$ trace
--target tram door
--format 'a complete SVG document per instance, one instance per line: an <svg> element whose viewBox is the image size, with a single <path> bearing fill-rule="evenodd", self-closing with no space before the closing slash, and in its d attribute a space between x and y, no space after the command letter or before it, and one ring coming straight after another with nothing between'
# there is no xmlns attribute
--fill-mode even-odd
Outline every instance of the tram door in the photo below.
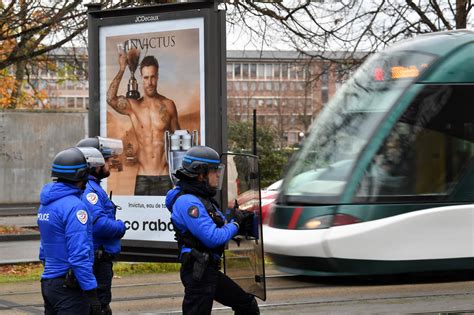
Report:
<svg viewBox="0 0 474 315"><path fill-rule="evenodd" d="M252 155L236 154L222 154L222 162L226 165L227 183L227 194L224 189L223 204L227 204L229 213L236 209L252 211L254 213L253 230L245 235L237 235L234 239L229 242L228 247L225 252L224 263L225 274L231 278L236 282L247 292L263 300L266 300L266 292L264 262L263 240L262 235L262 221L260 187L260 177L258 165L258 158Z"/></svg>

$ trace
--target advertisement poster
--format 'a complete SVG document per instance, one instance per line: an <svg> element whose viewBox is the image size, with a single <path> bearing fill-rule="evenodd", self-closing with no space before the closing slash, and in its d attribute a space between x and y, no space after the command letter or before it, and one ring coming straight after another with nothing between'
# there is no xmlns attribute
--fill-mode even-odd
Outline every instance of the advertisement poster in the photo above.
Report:
<svg viewBox="0 0 474 315"><path fill-rule="evenodd" d="M173 164L173 154L178 156L186 151L171 147L169 139L181 135L181 141L188 146L190 141L204 145L204 60L203 17L168 21L159 21L101 27L99 33L100 83L100 134L105 137L122 139L124 146L124 153L118 158L113 160L111 175L103 184L108 192L112 191L112 201L118 206L117 217L125 222L127 229L124 239L159 241L170 242L175 240L169 213L165 206L165 195L172 185L169 174L170 164ZM178 150L171 154L172 149Z"/></svg>

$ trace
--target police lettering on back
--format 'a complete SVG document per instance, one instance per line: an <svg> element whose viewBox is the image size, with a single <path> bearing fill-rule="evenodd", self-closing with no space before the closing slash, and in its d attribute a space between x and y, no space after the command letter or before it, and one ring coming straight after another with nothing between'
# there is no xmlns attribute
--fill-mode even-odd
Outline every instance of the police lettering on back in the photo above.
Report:
<svg viewBox="0 0 474 315"><path fill-rule="evenodd" d="M38 216L38 220L41 221L49 221L49 213L39 213Z"/></svg>

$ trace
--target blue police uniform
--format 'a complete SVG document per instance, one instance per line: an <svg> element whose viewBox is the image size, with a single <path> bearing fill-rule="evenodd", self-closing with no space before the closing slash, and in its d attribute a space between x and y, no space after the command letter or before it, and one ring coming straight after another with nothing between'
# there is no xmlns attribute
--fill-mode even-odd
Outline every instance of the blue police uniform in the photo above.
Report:
<svg viewBox="0 0 474 315"><path fill-rule="evenodd" d="M92 221L86 206L81 200L82 190L72 184L60 182L46 184L43 188L40 195L40 207L38 211L38 224L41 236L40 258L44 263L44 271L41 278L42 291L45 302L45 313L53 313L59 310L79 314L89 314L89 305L85 299L82 290L87 291L97 288L97 283L93 273L93 267L94 257L92 239ZM76 289L65 288L64 283L66 275L71 268L80 287Z"/></svg>
<svg viewBox="0 0 474 315"><path fill-rule="evenodd" d="M177 187L169 191L166 197L166 204L168 208L175 199L172 209L172 214L171 219L175 227L182 233L189 231L192 235L196 237L209 249L215 249L220 246L224 245L236 235L238 231L238 226L234 224L226 224L219 228L209 215L207 210L199 198L191 194L184 194L176 199L177 195L181 193L181 186ZM190 247L182 246L181 253L191 252ZM225 218L220 210L216 208L216 212L220 217L223 222ZM213 254L221 256L218 251Z"/></svg>
<svg viewBox="0 0 474 315"><path fill-rule="evenodd" d="M89 175L87 184L83 194L82 198L93 218L93 242L96 255L94 266L94 273L97 279L98 285L98 298L105 309L111 301L111 287L113 275L113 261L120 252L121 248L120 240L125 233L126 229L124 224L121 220L116 220L116 208L104 190L100 185L100 180L93 176Z"/></svg>
<svg viewBox="0 0 474 315"><path fill-rule="evenodd" d="M190 234L198 240L193 248L182 243L178 236L178 243L180 247L180 258L182 265L180 272L182 282L185 287L185 296L183 302L183 314L211 314L213 300L230 307L238 314L258 314L258 307L253 296L247 293L232 280L220 271L220 259L223 253L225 244L235 236L239 229L238 225L226 222L224 216L210 196L198 195L189 192L180 186L186 184L181 181L176 188L169 191L166 197L166 206L171 212L171 219L177 235L183 235ZM190 252L197 249L201 252L210 254L210 262L206 265L201 279L196 279L194 273L195 263Z"/></svg>

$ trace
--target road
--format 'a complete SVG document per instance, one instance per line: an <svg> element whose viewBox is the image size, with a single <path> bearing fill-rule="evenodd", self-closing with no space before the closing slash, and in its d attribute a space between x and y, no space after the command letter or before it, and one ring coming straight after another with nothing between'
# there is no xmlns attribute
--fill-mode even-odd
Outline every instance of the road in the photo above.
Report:
<svg viewBox="0 0 474 315"><path fill-rule="evenodd" d="M267 285L267 301L259 301L262 314L372 314L376 313L399 314L441 314L474 314L474 272L468 273L399 276L390 278L335 279L303 277L283 275L269 265ZM114 281L112 308L115 314L169 314L180 313L183 290L177 272L168 274L160 274L125 276L119 275ZM39 282L0 284L0 314L43 314ZM32 241L0 242L0 263L37 260L39 240ZM215 302L213 314L232 314L231 310Z"/></svg>
<svg viewBox="0 0 474 315"><path fill-rule="evenodd" d="M474 277L455 275L440 277L405 277L377 280L370 279L354 280L346 280L281 276L279 272L270 268L267 284L267 301L259 301L262 314L372 314L376 313L399 314L430 314L451 313L474 314ZM120 276L114 280L112 308L115 314L171 314L180 313L183 292L178 273ZM0 284L0 314L42 314L42 301L38 282ZM213 314L232 314L231 310L215 302Z"/></svg>
<svg viewBox="0 0 474 315"><path fill-rule="evenodd" d="M24 262L34 262L39 261L38 256L39 252L39 248L40 240L35 240L33 241L24 241L4 242L0 242L0 264L6 264Z"/></svg>

